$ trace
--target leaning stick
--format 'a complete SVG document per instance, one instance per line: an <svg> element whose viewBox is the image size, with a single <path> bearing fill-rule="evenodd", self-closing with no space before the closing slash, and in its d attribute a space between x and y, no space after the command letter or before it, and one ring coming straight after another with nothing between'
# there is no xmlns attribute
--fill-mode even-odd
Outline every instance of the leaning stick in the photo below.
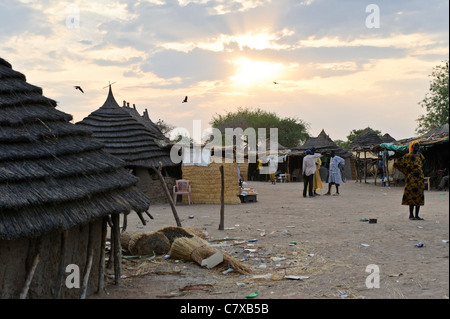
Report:
<svg viewBox="0 0 450 319"><path fill-rule="evenodd" d="M87 259L85 268L84 273L83 281L81 289L81 294L80 299L85 299L88 286L88 283L92 265L94 248L93 250L93 226L91 222L89 225L88 243L87 250Z"/></svg>
<svg viewBox="0 0 450 319"><path fill-rule="evenodd" d="M162 168L162 164L163 163L159 162L159 167L157 170L152 164L151 168L155 171L159 178L162 185L164 191L171 207L176 223L178 227L182 227L182 225L178 216L173 200L167 187L167 185L161 173Z"/></svg>
<svg viewBox="0 0 450 319"><path fill-rule="evenodd" d="M65 266L66 244L67 239L68 235L68 231L64 231L61 235L61 241L60 256L60 260L59 264L57 282L56 287L54 295L54 299L59 299L61 294L61 288L63 276L64 274Z"/></svg>
<svg viewBox="0 0 450 319"><path fill-rule="evenodd" d="M22 299L26 299L31 282L34 276L35 271L37 266L39 262L39 259L41 247L41 240L39 237L37 240L37 251L35 257L34 255L33 263L27 274L27 277L22 291L19 298Z"/></svg>

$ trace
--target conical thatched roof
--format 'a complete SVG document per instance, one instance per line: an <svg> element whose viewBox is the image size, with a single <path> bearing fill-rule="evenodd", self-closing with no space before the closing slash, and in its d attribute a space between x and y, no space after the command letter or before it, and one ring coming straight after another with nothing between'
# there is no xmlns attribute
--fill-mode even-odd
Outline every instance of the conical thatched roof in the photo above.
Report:
<svg viewBox="0 0 450 319"><path fill-rule="evenodd" d="M85 127L92 131L94 137L98 139L104 143L108 152L120 158L126 162L128 166L132 166L150 168L153 164L156 168L162 162L163 167L176 165L170 160L170 150L161 146L160 139L164 138L160 131L158 134L156 126L151 128L152 121L146 123L145 117L141 117L137 111L128 107L120 107L114 97L110 85L107 99L101 107L76 124L81 127Z"/></svg>
<svg viewBox="0 0 450 319"><path fill-rule="evenodd" d="M369 127L368 127L362 131L352 142L349 146L347 150L355 151L368 150L372 148L372 147L376 147L383 142L376 132Z"/></svg>
<svg viewBox="0 0 450 319"><path fill-rule="evenodd" d="M397 141L393 138L390 134L386 133L382 136L381 141L382 139L382 143L389 143Z"/></svg>
<svg viewBox="0 0 450 319"><path fill-rule="evenodd" d="M351 157L352 154L344 150L335 144L335 142L326 134L323 129L320 134L316 137L308 137L303 145L293 148L293 151L299 151L304 152L308 149L315 149L317 153L325 154L334 151L336 155L344 158Z"/></svg>
<svg viewBox="0 0 450 319"><path fill-rule="evenodd" d="M14 70L8 62L0 58L0 239L12 240L23 237L35 237L56 229L66 230L77 225L85 224L94 219L111 214L147 211L149 204L149 199L134 187L138 180L124 169L125 162L105 152L103 143L92 138L90 132L82 127L70 123L72 116L55 109L56 102L43 96L42 89L27 83L24 75Z"/></svg>

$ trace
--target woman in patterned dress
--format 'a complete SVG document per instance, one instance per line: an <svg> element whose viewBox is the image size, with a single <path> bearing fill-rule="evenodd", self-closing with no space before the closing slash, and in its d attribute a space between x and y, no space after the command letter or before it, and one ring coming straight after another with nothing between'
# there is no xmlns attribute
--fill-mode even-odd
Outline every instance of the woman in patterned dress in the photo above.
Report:
<svg viewBox="0 0 450 319"><path fill-rule="evenodd" d="M403 156L399 161L394 163L394 167L406 175L406 183L402 199L402 205L408 205L410 214L409 219L412 220L423 220L423 218L419 217L420 206L424 206L424 176L422 168L425 159L423 155L419 153L419 143L416 140L409 145L409 153ZM415 208L415 216L414 213L414 206Z"/></svg>

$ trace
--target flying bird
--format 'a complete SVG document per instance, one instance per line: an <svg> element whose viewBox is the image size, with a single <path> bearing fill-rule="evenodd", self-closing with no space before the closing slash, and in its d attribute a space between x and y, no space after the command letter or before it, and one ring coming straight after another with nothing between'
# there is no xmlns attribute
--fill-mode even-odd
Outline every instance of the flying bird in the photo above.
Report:
<svg viewBox="0 0 450 319"><path fill-rule="evenodd" d="M279 84L279 82L273 81L274 84Z"/></svg>
<svg viewBox="0 0 450 319"><path fill-rule="evenodd" d="M80 90L83 94L84 92L80 86L74 86L74 88Z"/></svg>
<svg viewBox="0 0 450 319"><path fill-rule="evenodd" d="M185 96L184 101L183 99L182 103L186 103L188 99L188 96Z"/></svg>

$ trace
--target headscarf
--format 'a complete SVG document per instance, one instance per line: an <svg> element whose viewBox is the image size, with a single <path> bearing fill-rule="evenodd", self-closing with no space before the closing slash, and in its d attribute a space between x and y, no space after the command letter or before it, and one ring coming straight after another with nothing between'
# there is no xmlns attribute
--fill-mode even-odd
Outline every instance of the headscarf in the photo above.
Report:
<svg viewBox="0 0 450 319"><path fill-rule="evenodd" d="M311 150L309 149L307 149L305 153L307 154L311 154Z"/></svg>
<svg viewBox="0 0 450 319"><path fill-rule="evenodd" d="M415 144L419 142L416 140L412 142L411 143L409 146L409 153L412 153L414 143Z"/></svg>

